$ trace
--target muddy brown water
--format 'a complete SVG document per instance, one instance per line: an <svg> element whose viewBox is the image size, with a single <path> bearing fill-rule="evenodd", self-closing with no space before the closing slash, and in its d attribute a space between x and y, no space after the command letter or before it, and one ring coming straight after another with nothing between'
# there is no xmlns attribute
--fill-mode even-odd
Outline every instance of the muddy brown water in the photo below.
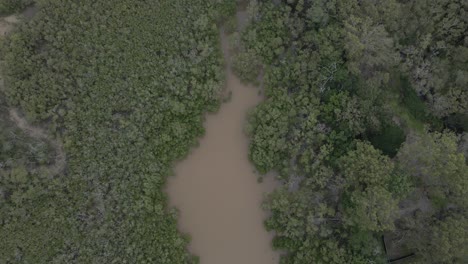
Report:
<svg viewBox="0 0 468 264"><path fill-rule="evenodd" d="M188 251L200 257L201 264L271 264L278 263L279 257L278 253L274 252L271 246L272 235L265 230L263 223L267 213L260 208L265 193L272 191L276 184L271 177L267 177L263 183L258 183L254 168L248 159L248 139L244 131L247 112L262 100L257 88L244 85L233 74L228 66L226 70L226 89L232 92L231 100L223 104L217 113L207 115L204 125L206 132L199 145L187 158L179 163L175 169L175 176L169 179L167 189L170 200L170 206L175 207L179 210L179 228L181 232L189 234L192 238ZM223 48L226 60L229 61L226 37L222 35Z"/></svg>

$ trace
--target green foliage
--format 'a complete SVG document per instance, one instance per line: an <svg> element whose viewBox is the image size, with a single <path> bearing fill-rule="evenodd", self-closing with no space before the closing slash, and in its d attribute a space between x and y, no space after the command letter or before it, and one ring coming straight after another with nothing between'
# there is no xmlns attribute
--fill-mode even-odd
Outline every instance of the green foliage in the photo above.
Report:
<svg viewBox="0 0 468 264"><path fill-rule="evenodd" d="M409 240L409 247L416 251L417 255L413 262L416 263L464 263L466 259L467 245L467 234L468 222L465 215L451 212L443 215L441 219L436 217L430 218L420 218L411 223L412 229L408 232Z"/></svg>
<svg viewBox="0 0 468 264"><path fill-rule="evenodd" d="M382 187L370 187L363 191L353 191L350 198L350 204L345 209L344 223L347 225L356 226L366 231L382 232L394 229L394 221L396 220L398 207L397 205L398 201L393 198L391 193Z"/></svg>
<svg viewBox="0 0 468 264"><path fill-rule="evenodd" d="M0 243L1 261L7 263L13 254L24 262L35 262L39 260L48 261L44 257L52 254L56 254L60 244L64 242L64 237L58 226L66 224L63 217L54 211L62 206L59 189L63 187L58 180L54 180L48 169L51 164L55 153L47 141L31 137L12 123L9 119L6 104L0 96L0 220L2 224L0 235L4 241Z"/></svg>
<svg viewBox="0 0 468 264"><path fill-rule="evenodd" d="M430 197L444 200L452 198L455 203L465 207L468 205L468 168L463 154L458 152L457 143L457 137L452 133L448 132L440 133L437 132L433 133L426 133L413 139L412 142L405 143L401 149L398 155L400 166L413 176L419 178L422 184L428 191Z"/></svg>
<svg viewBox="0 0 468 264"><path fill-rule="evenodd" d="M360 106L356 97L350 97L346 92L342 92L337 94L333 94L328 100L327 104L324 105L322 110L323 116L323 120L334 127L337 130L345 132L348 136L355 136L360 134L365 131L365 117L361 111Z"/></svg>
<svg viewBox="0 0 468 264"><path fill-rule="evenodd" d="M394 167L389 158L383 155L369 144L361 142L356 143L356 150L350 151L347 155L343 157L340 163L341 170L344 175L345 182L349 196L349 201L344 209L345 213L344 220L345 224L358 227L364 230L379 232L393 229L393 223L396 218L398 199L396 199L388 189L388 184L391 180L392 174Z"/></svg>
<svg viewBox="0 0 468 264"><path fill-rule="evenodd" d="M411 86L408 79L406 78L401 78L401 97L403 106L407 108L411 115L417 119L423 121L425 121L427 118L426 108L423 101L418 97L416 92Z"/></svg>
<svg viewBox="0 0 468 264"><path fill-rule="evenodd" d="M466 1L440 1L434 4L427 0L407 1L338 0L332 1L252 1L248 8L250 23L241 34L242 46L253 56L241 55L235 61L238 73L244 80L252 82L257 73L250 65L263 65L263 85L267 99L253 110L249 118L250 158L261 174L276 169L285 185L270 195L264 206L273 213L266 223L267 228L276 232L274 247L287 251L280 263L385 263L386 259L379 243L382 233L393 232L400 234L414 232L418 224L428 230L432 224L424 225L411 217L421 211L421 221L427 221L428 217L444 214L452 206L459 211L465 211L467 170L464 156L455 152L456 144L443 136L422 136L419 140L412 136L423 132L426 124L434 130L440 130L443 122L437 117L452 116L446 122L460 131L461 123L455 116L464 115L466 108L466 40L462 28L466 28ZM409 219L414 220L416 224L406 229L401 223ZM414 251L407 239L402 238L403 244ZM421 248L429 249L426 239ZM446 252L453 256L459 253Z"/></svg>
<svg viewBox="0 0 468 264"><path fill-rule="evenodd" d="M401 245L416 253L415 263L462 263L466 260L468 187L466 158L458 149L458 136L450 132L426 132L423 127L429 123L434 131L440 130L442 117L448 127L463 133L467 102L468 63L466 0L428 1L321 0L299 1L252 1L248 7L249 23L242 34L232 36L233 69L245 82L255 82L260 74L267 99L250 113L247 131L251 139L249 158L261 174L277 169L284 185L268 196L263 207L272 213L265 223L267 229L275 232L274 247L285 251L281 264L338 263L382 263L386 261L380 242L381 234L392 231L403 235ZM47 143L29 137L7 122L6 115L1 116L0 182L0 235L4 242L0 244L0 262L51 263L127 263L198 263L185 249L189 238L177 233L175 214L166 210L166 198L161 189L174 161L184 156L202 133L202 113L217 110L222 79L222 66L216 24L229 17L228 28L233 26L237 1L220 0L132 1L62 1L42 0L39 17L23 25L5 42L6 92L10 104L22 107L35 121L49 121L51 130L63 140L68 156L67 169L60 175L49 175L47 167L55 154ZM7 1L0 2L0 12L16 12L30 1Z"/></svg>
<svg viewBox="0 0 468 264"><path fill-rule="evenodd" d="M404 65L408 70L411 82L420 97L423 97L434 115L442 117L457 113L462 114L466 112L466 103L468 99L468 94L465 88L468 83L468 63L468 49L466 45L466 34L465 30L468 24L465 12L468 8L468 2L461 0L442 0L430 4L426 0L404 2L401 8L402 12L400 18L401 22L395 38L402 44L400 50L404 59Z"/></svg>
<svg viewBox="0 0 468 264"><path fill-rule="evenodd" d="M425 191L424 199L428 199L429 204L421 206L419 213L403 218L403 227L407 233L404 243L406 247L416 251L416 263L463 263L466 258L466 210L468 203L466 190L468 182L467 166L464 155L457 150L457 138L453 133L447 132L440 133L436 132L430 133L425 133L405 143L397 156L400 166L412 176Z"/></svg>
<svg viewBox="0 0 468 264"><path fill-rule="evenodd" d="M387 187L390 192L395 196L400 199L406 198L407 196L412 190L413 189L415 180L403 170L397 168L393 171L392 175L387 184Z"/></svg>
<svg viewBox="0 0 468 264"><path fill-rule="evenodd" d="M45 263L192 263L196 261L186 250L188 239L177 232L175 213L166 210L166 196L161 190L175 160L182 158L203 132L202 113L217 110L222 82L222 64L216 20L220 15L215 2L194 0L160 1L63 1L43 0L40 4L39 16L26 24L20 25L5 43L6 93L10 104L20 106L37 122L47 120L53 133L63 139L68 162L65 172L53 177L45 170L32 168L21 162L16 163L7 177L1 177L0 214L1 229L0 262ZM7 138L8 144L17 144L6 148L4 155L24 155L30 145ZM48 163L41 158L37 164Z"/></svg>
<svg viewBox="0 0 468 264"><path fill-rule="evenodd" d="M370 136L369 140L375 148L379 149L386 155L390 157L394 157L397 153L399 148L406 138L404 131L400 127L393 124L388 125L384 126L379 134L373 135Z"/></svg>
<svg viewBox="0 0 468 264"><path fill-rule="evenodd" d="M381 186L387 183L391 176L394 166L388 157L382 155L380 151L376 149L369 144L364 142L358 142L356 145L356 149L349 152L341 159L340 166L341 170L345 177L347 185L355 185L357 184L364 187L375 186Z"/></svg>
<svg viewBox="0 0 468 264"><path fill-rule="evenodd" d="M402 128L407 131L411 130L415 130L418 132L423 132L425 126L429 126L435 130L442 130L442 124L441 120L434 116L423 99L419 97L409 79L400 72L393 72L388 86L389 92L386 96L387 100L389 100L388 106L392 109L393 115L395 115L394 120L397 120Z"/></svg>
<svg viewBox="0 0 468 264"><path fill-rule="evenodd" d="M460 216L456 217L449 217L438 223L433 226L430 231L430 241L424 240L420 241L417 245L419 250L422 250L421 254L426 262L443 263L461 263L466 260L468 248L468 220L463 217ZM428 242L427 245L422 244Z"/></svg>
<svg viewBox="0 0 468 264"><path fill-rule="evenodd" d="M285 51L285 47L288 32L287 31L288 24L287 21L288 8L283 5L276 5L267 2L262 3L262 7L261 22L258 18L261 16L258 14L251 14L252 18L251 23L252 28L246 31L244 36L246 40L246 49L251 49L268 63L273 61L273 59L281 54Z"/></svg>
<svg viewBox="0 0 468 264"><path fill-rule="evenodd" d="M261 62L257 55L251 50L246 50L238 53L233 56L232 61L232 67L235 74L244 82L256 82L259 75L262 67Z"/></svg>
<svg viewBox="0 0 468 264"><path fill-rule="evenodd" d="M461 114L455 114L447 117L447 118L445 121L446 126L451 129L458 132L468 131L468 116L466 113L465 115Z"/></svg>
<svg viewBox="0 0 468 264"><path fill-rule="evenodd" d="M383 248L379 237L375 236L372 232L359 230L350 230L350 236L349 241L352 251L356 252L356 255L367 256L376 256L381 257L383 252ZM377 263L383 263L384 259L378 259Z"/></svg>
<svg viewBox="0 0 468 264"><path fill-rule="evenodd" d="M288 122L288 113L284 111L288 105L288 101L275 103L275 102L263 104L254 111L250 118L250 123L248 129L248 133L254 135L252 139L252 144L250 148L250 158L254 163L258 171L263 174L271 170L280 164L282 154L287 146L285 141Z"/></svg>
<svg viewBox="0 0 468 264"><path fill-rule="evenodd" d="M235 16L237 8L237 1L231 0L213 0L214 4L215 4L215 8L217 11L219 19L227 19L232 17Z"/></svg>
<svg viewBox="0 0 468 264"><path fill-rule="evenodd" d="M375 25L370 17L357 17L352 15L344 23L346 32L345 37L345 42L344 46L347 56L348 61L347 66L350 73L363 77L370 86L379 86L388 82L388 69L397 64L398 58L393 46L393 41L389 36L383 24Z"/></svg>
<svg viewBox="0 0 468 264"><path fill-rule="evenodd" d="M32 4L34 0L3 0L1 1L0 2L0 15L5 15L17 12Z"/></svg>
<svg viewBox="0 0 468 264"><path fill-rule="evenodd" d="M48 141L40 140L33 139L19 129L13 126L12 122L10 121L5 107L0 106L0 169L10 169L20 165L26 165L35 166L46 165L52 162L54 153ZM1 98L0 103L5 103Z"/></svg>

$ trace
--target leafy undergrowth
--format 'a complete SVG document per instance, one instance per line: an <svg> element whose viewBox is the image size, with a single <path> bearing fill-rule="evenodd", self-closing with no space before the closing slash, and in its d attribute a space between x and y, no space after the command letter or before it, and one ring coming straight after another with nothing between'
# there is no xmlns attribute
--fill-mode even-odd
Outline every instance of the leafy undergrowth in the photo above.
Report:
<svg viewBox="0 0 468 264"><path fill-rule="evenodd" d="M401 126L407 133L411 132L423 133L425 126L429 126L434 129L440 130L442 126L442 122L432 115L429 111L423 100L418 96L416 92L412 87L408 79L399 73L393 73L389 83L389 89L387 97L390 99L388 104L397 118L401 120Z"/></svg>

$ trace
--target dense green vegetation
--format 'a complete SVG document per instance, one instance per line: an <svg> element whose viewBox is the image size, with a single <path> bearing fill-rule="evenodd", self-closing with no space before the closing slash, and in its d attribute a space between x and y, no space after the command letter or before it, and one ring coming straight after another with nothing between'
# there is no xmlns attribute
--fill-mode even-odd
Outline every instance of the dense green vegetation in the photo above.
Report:
<svg viewBox="0 0 468 264"><path fill-rule="evenodd" d="M19 26L8 38L3 45L4 72L6 76L4 92L10 106L22 108L29 121L48 127L52 135L63 143L67 157L67 167L55 176L46 169L52 155L45 142L30 141L7 121L6 112L2 112L0 203L0 263L190 263L196 260L185 251L188 239L177 232L175 213L166 209L166 196L161 190L175 160L181 159L196 142L196 138L203 134L202 113L217 110L223 79L219 34L216 23L225 15L233 11L230 2L197 0L145 1L122 0L118 1L74 0L57 1L39 1L39 11L32 20ZM23 7L9 4L27 2L1 1L9 11Z"/></svg>
<svg viewBox="0 0 468 264"><path fill-rule="evenodd" d="M237 50L238 75L245 81L254 81L263 68L266 100L251 113L248 131L252 140L249 155L260 173L277 170L284 185L269 196L264 206L273 213L266 223L267 229L277 231L273 246L286 252L280 263L381 263L413 253L406 263L467 263L468 237L467 199L468 169L463 151L467 142L460 139L466 128L468 71L468 3L460 0L437 1L415 0L408 1L340 0L280 0L274 1L251 1L248 8L250 24L240 35L241 43ZM390 251L385 253L382 236ZM257 70L248 68L260 65Z"/></svg>
<svg viewBox="0 0 468 264"><path fill-rule="evenodd" d="M274 247L284 252L281 264L338 263L385 263L390 259L410 255L406 263L466 263L468 259L468 168L467 164L468 4L463 0L252 0L248 6L249 22L245 30L232 34L233 69L244 81L257 83L261 75L266 100L251 112L247 129L251 140L249 157L260 173L276 170L283 185L268 196L263 206L272 213L265 223L266 229L275 231ZM223 81L222 62L217 23L227 18L225 29L231 33L237 28L232 16L237 1L174 0L170 1L38 0L38 12L32 20L23 23L1 43L2 74L6 77L0 95L0 263L192 263L198 261L185 250L189 237L177 233L176 212L167 210L165 194L161 190L174 162L184 157L202 133L202 113L217 110ZM17 126L11 118L10 109L20 109L31 124L49 132L48 136L37 136ZM0 15L17 12L31 4L29 0L2 0L0 4ZM62 144L66 155L66 167L57 166Z"/></svg>
<svg viewBox="0 0 468 264"><path fill-rule="evenodd" d="M34 0L3 0L1 1L0 2L0 15L11 14L11 13L19 11L32 4L33 4Z"/></svg>

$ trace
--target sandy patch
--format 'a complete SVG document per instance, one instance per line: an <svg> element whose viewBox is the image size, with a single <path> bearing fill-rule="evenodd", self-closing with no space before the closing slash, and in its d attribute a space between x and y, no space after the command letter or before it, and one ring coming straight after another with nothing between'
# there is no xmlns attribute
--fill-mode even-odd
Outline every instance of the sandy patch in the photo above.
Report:
<svg viewBox="0 0 468 264"><path fill-rule="evenodd" d="M6 35L10 30L11 32L12 26L12 25L8 23L3 20L0 19L0 37L2 37Z"/></svg>

